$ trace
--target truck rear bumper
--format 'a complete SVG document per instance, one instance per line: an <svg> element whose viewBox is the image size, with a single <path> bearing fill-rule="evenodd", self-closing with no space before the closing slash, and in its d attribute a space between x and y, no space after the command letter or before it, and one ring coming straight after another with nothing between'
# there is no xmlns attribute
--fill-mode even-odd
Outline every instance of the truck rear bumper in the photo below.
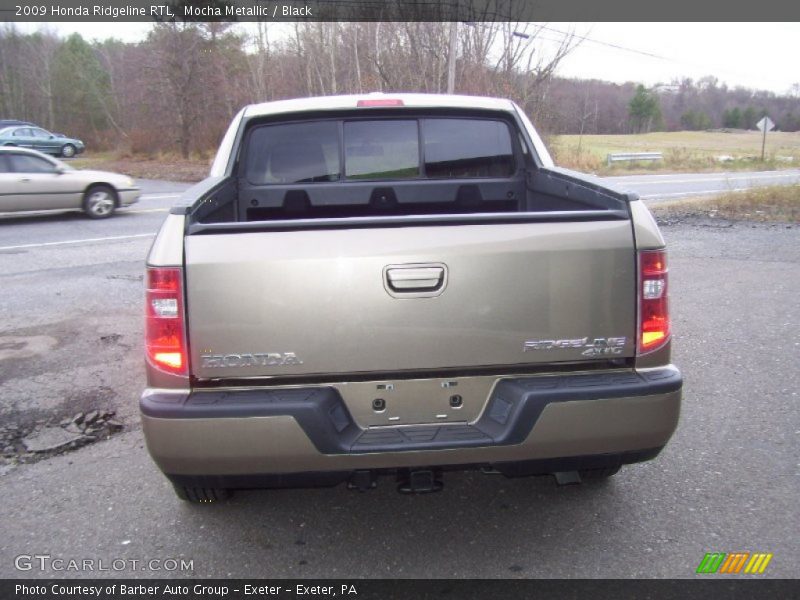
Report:
<svg viewBox="0 0 800 600"><path fill-rule="evenodd" d="M336 389L329 387L292 388L209 392L146 390L140 402L143 426L149 450L159 467L175 481L217 481L218 487L266 486L308 477L335 480L355 471L441 466L492 465L504 472L528 473L606 467L653 458L670 438L678 422L682 383L679 371L671 366L648 371L506 378L499 380L479 418L471 423L433 424L362 428L355 423Z"/></svg>

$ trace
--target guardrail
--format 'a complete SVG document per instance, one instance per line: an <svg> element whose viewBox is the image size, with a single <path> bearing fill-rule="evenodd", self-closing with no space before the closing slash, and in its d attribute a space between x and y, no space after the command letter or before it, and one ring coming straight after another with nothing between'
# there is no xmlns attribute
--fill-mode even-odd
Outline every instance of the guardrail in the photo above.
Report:
<svg viewBox="0 0 800 600"><path fill-rule="evenodd" d="M661 152L645 152L641 153L615 153L607 155L607 164L610 166L613 162L632 161L663 160L663 156Z"/></svg>

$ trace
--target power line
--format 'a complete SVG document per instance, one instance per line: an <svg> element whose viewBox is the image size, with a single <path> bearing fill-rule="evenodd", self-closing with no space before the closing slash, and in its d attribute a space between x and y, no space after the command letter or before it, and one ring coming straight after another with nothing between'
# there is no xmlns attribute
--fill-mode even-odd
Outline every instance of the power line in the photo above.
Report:
<svg viewBox="0 0 800 600"><path fill-rule="evenodd" d="M586 35L578 35L551 27L544 25L538 25L539 28L554 32L563 35L605 46L637 54L670 62L680 62L673 59L657 54L620 45L591 38Z"/></svg>
<svg viewBox="0 0 800 600"><path fill-rule="evenodd" d="M738 71L734 71L727 67L713 66L688 60L673 58L658 54L592 38L587 35L579 35L546 25L537 25L538 28L552 32L563 36L562 42L569 37L607 47L663 61L677 65L688 66L698 69L720 73L724 73L733 77L739 78L742 74ZM561 43L554 40L547 40L547 37L542 39L556 43Z"/></svg>

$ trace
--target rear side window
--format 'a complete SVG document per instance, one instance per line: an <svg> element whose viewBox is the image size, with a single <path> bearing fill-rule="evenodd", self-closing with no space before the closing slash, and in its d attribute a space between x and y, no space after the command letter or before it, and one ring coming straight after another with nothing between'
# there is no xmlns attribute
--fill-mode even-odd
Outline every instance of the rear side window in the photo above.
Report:
<svg viewBox="0 0 800 600"><path fill-rule="evenodd" d="M253 184L287 184L363 180L383 180L469 178L503 178L513 176L516 170L510 127L501 119L457 118L410 118L331 120L256 126L249 135L244 168L246 180Z"/></svg>
<svg viewBox="0 0 800 600"><path fill-rule="evenodd" d="M251 134L248 148L246 173L248 181L257 184L283 184L334 181L340 178L339 141L339 127L336 121L319 121L313 122L265 126L255 129Z"/></svg>
<svg viewBox="0 0 800 600"><path fill-rule="evenodd" d="M510 133L507 125L501 121L466 119L424 119L423 128L426 176L433 178L502 177L512 176L515 169Z"/></svg>

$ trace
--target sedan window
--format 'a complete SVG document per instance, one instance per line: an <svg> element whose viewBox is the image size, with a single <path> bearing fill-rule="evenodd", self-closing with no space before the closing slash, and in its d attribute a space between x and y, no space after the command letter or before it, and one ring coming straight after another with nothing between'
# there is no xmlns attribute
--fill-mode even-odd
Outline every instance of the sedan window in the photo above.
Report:
<svg viewBox="0 0 800 600"><path fill-rule="evenodd" d="M19 173L53 173L55 169L54 165L48 161L37 156L18 154L13 154L8 156L11 162L12 171Z"/></svg>
<svg viewBox="0 0 800 600"><path fill-rule="evenodd" d="M12 172L12 171L6 156L1 154L0 155L0 174L8 173Z"/></svg>
<svg viewBox="0 0 800 600"><path fill-rule="evenodd" d="M34 137L42 138L46 138L50 137L50 133L42 129L31 129L32 133Z"/></svg>
<svg viewBox="0 0 800 600"><path fill-rule="evenodd" d="M19 137L30 137L31 135L31 130L28 128L19 128L14 131L13 135Z"/></svg>

